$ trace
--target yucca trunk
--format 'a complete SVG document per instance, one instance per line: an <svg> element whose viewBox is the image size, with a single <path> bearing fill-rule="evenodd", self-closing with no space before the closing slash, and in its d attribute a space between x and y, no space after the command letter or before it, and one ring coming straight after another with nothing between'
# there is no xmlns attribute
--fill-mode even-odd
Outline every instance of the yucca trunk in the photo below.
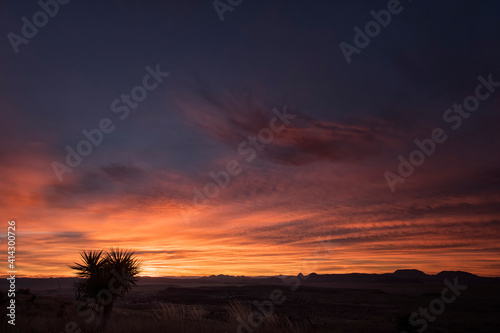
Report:
<svg viewBox="0 0 500 333"><path fill-rule="evenodd" d="M100 323L97 329L98 333L104 333L108 325L110 317L111 317L113 307L113 303L109 303L111 304L105 306L103 309L102 315L101 318Z"/></svg>

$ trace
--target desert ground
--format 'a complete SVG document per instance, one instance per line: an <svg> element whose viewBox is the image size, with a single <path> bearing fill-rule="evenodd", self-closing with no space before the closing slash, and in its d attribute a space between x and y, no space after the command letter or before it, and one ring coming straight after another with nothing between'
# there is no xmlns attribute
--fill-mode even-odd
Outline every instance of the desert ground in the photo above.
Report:
<svg viewBox="0 0 500 333"><path fill-rule="evenodd" d="M416 332L415 328L408 324L408 316L422 307L427 309L433 300L440 299L444 284L439 280L425 281L410 279L390 280L365 278L361 276L339 279L335 282L318 278L280 280L276 278L244 279L220 277L193 279L141 278L138 285L126 297L117 300L106 332L115 333L156 332L375 332ZM49 279L18 279L16 297L16 326L9 325L5 314L1 320L2 332L38 332L51 333L74 332L95 332L98 319L92 319L90 313L78 310L79 304L74 297L73 285L76 279L70 278L53 278ZM495 281L467 281L467 288L437 315L432 317L424 331L429 333L446 332L499 332L500 322L498 298L500 294L500 284ZM248 317L252 313L264 312L264 316L254 316L254 326L250 325ZM1 296L2 308L6 308L6 296L4 292ZM238 317L247 319L245 325L238 321ZM3 280L1 291L5 290L6 284Z"/></svg>

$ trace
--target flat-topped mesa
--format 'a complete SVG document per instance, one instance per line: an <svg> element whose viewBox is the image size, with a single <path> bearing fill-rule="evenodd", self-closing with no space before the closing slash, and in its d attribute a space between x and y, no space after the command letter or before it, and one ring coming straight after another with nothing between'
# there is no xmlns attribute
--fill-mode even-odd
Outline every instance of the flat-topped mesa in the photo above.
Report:
<svg viewBox="0 0 500 333"><path fill-rule="evenodd" d="M427 278L428 276L427 274L419 270L415 269L398 269L393 273L396 277L400 278L413 279L418 279Z"/></svg>

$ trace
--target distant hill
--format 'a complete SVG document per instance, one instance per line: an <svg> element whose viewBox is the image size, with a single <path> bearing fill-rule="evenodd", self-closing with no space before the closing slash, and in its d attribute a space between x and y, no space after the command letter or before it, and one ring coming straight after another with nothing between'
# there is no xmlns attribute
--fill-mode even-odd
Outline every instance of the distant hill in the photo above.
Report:
<svg viewBox="0 0 500 333"><path fill-rule="evenodd" d="M459 271L443 271L435 275L431 275L415 269L399 269L392 273L373 274L359 273L335 274L318 274L314 273L304 276L300 273L297 276L303 285L328 286L356 284L357 285L382 284L403 284L414 283L441 282L445 279L452 281L456 276L460 282L469 283L500 283L500 278L481 277L470 273ZM226 275L213 275L186 280L178 278L161 278L163 284L211 285L283 285L285 276L263 277L231 276ZM157 283L159 278L141 278L142 283L149 284Z"/></svg>
<svg viewBox="0 0 500 333"><path fill-rule="evenodd" d="M299 280L301 285L340 288L358 287L363 288L370 288L376 285L395 285L431 283L441 283L446 279L452 282L456 277L460 283L471 284L479 283L486 284L500 284L500 277L481 277L464 271L443 271L435 275L431 275L415 269L399 269L392 273L372 274L358 273L336 274L320 274L312 273L306 276L300 273L295 278ZM203 277L141 277L139 281L140 285L186 286L222 286L277 285L283 285L285 276L257 277L218 275L212 275ZM58 290L72 288L78 278L15 278L19 288L25 288L34 284L43 289ZM7 285L7 279L1 279L0 286ZM293 281L288 277L288 281Z"/></svg>
<svg viewBox="0 0 500 333"><path fill-rule="evenodd" d="M400 270L396 270L393 274L396 278L409 279L424 279L428 277L428 275L423 272L419 270L413 269L398 269Z"/></svg>
<svg viewBox="0 0 500 333"><path fill-rule="evenodd" d="M481 277L467 272L459 271L443 271L435 275L431 275L415 269L399 269L392 273L374 274L358 273L336 274L320 274L312 273L300 279L308 283L314 282L319 283L332 282L385 283L410 282L443 281L444 279L453 280L456 276L460 281L479 282L500 283L500 278ZM208 277L200 277L197 281L246 284L266 284L283 281L278 277L270 277L266 278L262 277L257 278L241 276L233 276L221 275L215 276L213 275ZM298 277L302 276L299 273Z"/></svg>

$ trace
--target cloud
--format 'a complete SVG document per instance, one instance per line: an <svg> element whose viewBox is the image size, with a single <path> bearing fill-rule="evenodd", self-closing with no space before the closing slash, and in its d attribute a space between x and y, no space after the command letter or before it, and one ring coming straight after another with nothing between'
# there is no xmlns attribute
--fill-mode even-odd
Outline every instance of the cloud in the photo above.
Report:
<svg viewBox="0 0 500 333"><path fill-rule="evenodd" d="M260 152L259 156L276 163L299 166L319 161L341 161L358 159L371 154L375 154L378 150L377 145L384 139L378 130L383 124L375 120L365 121L358 120L356 124L335 122L326 120L317 120L287 106L287 112L296 116L285 129L276 134L273 141L265 146L264 151ZM275 116L271 110L276 107L281 113L286 106L277 106L248 92L238 93L218 93L199 80L193 85L191 93L174 94L174 99L182 110L185 119L203 129L210 137L236 150L239 144L248 140L248 136L256 136L262 128L269 128L270 120Z"/></svg>
<svg viewBox="0 0 500 333"><path fill-rule="evenodd" d="M122 165L114 163L108 166L102 167L101 170L108 176L112 179L118 181L126 181L138 179L143 176L144 176L145 172L144 170L136 167Z"/></svg>

